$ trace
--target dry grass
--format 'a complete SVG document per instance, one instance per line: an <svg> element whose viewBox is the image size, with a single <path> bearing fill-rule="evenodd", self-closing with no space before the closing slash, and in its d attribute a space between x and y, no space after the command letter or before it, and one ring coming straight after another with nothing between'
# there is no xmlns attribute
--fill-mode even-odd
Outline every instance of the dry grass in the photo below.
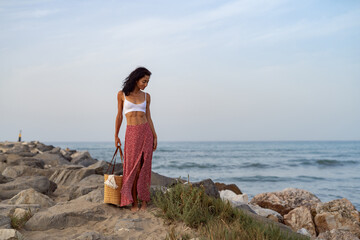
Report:
<svg viewBox="0 0 360 240"><path fill-rule="evenodd" d="M165 193L158 191L153 199L156 206L160 208L158 215L171 222L181 221L198 232L200 236L196 236L200 239L211 239L218 240L222 239L231 240L235 239L246 240L299 240L304 240L310 238L293 233L284 231L274 224L268 224L260 222L239 209L234 208L227 202L207 196L203 188L195 188L190 185L178 184ZM189 239L191 236L182 236L173 229L169 233L167 239Z"/></svg>

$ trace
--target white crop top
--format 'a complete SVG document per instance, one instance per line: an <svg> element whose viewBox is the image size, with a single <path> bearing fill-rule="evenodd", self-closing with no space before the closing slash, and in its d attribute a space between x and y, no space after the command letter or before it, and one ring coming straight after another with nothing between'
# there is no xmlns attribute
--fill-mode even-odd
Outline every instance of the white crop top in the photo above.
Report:
<svg viewBox="0 0 360 240"><path fill-rule="evenodd" d="M146 94L144 91L145 97L145 101L139 104L135 104L127 100L125 94L124 95L124 103L123 108L124 114L129 113L127 112L138 111L146 112Z"/></svg>

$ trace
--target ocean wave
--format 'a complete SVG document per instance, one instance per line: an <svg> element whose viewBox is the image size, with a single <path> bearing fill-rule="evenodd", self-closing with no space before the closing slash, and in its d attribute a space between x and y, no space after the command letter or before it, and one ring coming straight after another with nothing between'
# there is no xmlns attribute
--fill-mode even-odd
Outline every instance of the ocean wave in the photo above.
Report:
<svg viewBox="0 0 360 240"><path fill-rule="evenodd" d="M173 161L168 164L164 165L164 169L165 168L181 169L189 169L193 168L206 169L210 169L219 168L219 165L215 164L207 164L201 163L203 164L194 163L188 162L190 163L178 163L178 164L174 161Z"/></svg>
<svg viewBox="0 0 360 240"><path fill-rule="evenodd" d="M243 168L257 168L261 169L270 168L273 166L267 164L257 163L245 163L241 165L240 168L240 169Z"/></svg>
<svg viewBox="0 0 360 240"><path fill-rule="evenodd" d="M225 178L226 181L233 182L274 182L285 181L284 178L275 176L261 176L257 175L255 176L241 177L237 177ZM288 179L290 178L285 178Z"/></svg>
<svg viewBox="0 0 360 240"><path fill-rule="evenodd" d="M358 162L354 161L350 161L352 160L347 161L343 161L328 159L318 159L320 160L316 160L316 162L318 165L327 166L343 166L349 164L355 164Z"/></svg>
<svg viewBox="0 0 360 240"><path fill-rule="evenodd" d="M327 159L294 159L288 161L290 166L296 167L298 165L314 165L332 167L339 166L343 166L353 164L358 164L360 163L359 161L349 160L345 160Z"/></svg>

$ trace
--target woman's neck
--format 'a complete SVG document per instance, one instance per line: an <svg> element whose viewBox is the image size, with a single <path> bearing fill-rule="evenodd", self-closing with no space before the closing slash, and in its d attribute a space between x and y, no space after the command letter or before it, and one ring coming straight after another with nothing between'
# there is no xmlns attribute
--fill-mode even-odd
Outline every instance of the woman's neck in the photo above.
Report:
<svg viewBox="0 0 360 240"><path fill-rule="evenodd" d="M139 89L141 88L135 87L133 91L131 92L135 95L139 94L141 90Z"/></svg>

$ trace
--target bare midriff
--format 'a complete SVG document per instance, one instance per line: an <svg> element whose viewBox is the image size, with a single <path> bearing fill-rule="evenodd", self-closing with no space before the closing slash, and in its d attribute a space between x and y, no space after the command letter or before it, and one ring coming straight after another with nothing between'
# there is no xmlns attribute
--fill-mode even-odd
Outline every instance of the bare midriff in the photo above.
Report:
<svg viewBox="0 0 360 240"><path fill-rule="evenodd" d="M127 120L127 125L137 125L142 124L147 122L146 114L144 112L138 111L132 111L134 112L129 112L125 115Z"/></svg>

